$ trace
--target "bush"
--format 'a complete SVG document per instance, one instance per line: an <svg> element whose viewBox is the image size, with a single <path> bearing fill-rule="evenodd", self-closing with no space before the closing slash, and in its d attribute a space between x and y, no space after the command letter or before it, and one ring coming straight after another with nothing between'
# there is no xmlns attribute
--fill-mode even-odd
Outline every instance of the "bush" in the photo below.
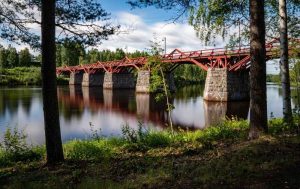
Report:
<svg viewBox="0 0 300 189"><path fill-rule="evenodd" d="M294 124L289 124L285 123L283 119L281 118L273 118L270 120L269 121L269 133L273 135L276 135L286 133L297 133L299 131L299 127L297 123L298 121L298 116L294 116Z"/></svg>
<svg viewBox="0 0 300 189"><path fill-rule="evenodd" d="M5 133L3 142L0 143L0 166L3 166L13 164L13 163L22 161L22 162L39 160L43 157L44 151L40 148L34 148L30 146L26 143L26 139L27 137L24 133L24 131L20 131L19 132L17 128L12 129L8 128Z"/></svg>

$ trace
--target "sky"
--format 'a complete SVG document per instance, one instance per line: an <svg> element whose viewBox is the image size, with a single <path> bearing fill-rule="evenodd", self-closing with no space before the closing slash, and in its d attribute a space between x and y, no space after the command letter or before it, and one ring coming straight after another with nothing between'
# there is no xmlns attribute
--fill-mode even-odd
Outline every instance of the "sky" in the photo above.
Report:
<svg viewBox="0 0 300 189"><path fill-rule="evenodd" d="M98 0L104 9L111 14L111 22L117 25L121 25L121 32L117 35L110 36L108 40L104 41L101 45L95 47L100 50L108 49L113 50L117 48L122 48L125 52L144 51L150 49L151 43L154 39L161 44L161 47L164 47L164 37L166 40L166 49L167 53L172 51L176 48L183 51L207 49L218 47L224 47L227 43L220 37L216 38L214 42L211 46L206 46L196 35L196 33L192 26L187 23L187 16L181 18L179 22L173 23L172 19L176 14L176 10L169 10L169 11L158 9L154 7L132 9L128 3L125 3L129 0ZM268 66L268 72L276 74L279 71L273 67L277 64L270 62ZM19 50L23 49L27 45L13 45ZM0 39L0 43L7 47L7 42L1 41ZM32 53L37 54L37 51Z"/></svg>
<svg viewBox="0 0 300 189"><path fill-rule="evenodd" d="M132 9L128 3L125 2L128 0L118 0L112 1L102 0L101 3L104 9L111 13L111 17L112 21L121 25L121 30L125 30L120 34L115 36L111 36L109 40L102 42L104 43L97 48L102 49L109 49L122 48L130 52L137 50L144 50L149 49L151 44L150 41L156 37L157 41L161 42L162 47L164 47L164 43L163 39L166 38L167 53L177 48L184 50L197 50L205 48L212 48L212 46L204 46L204 43L197 37L193 27L187 24L187 17L183 17L176 24L172 23L172 19L176 15L176 11L168 11L157 9L153 7ZM224 46L222 39L220 37L214 46Z"/></svg>

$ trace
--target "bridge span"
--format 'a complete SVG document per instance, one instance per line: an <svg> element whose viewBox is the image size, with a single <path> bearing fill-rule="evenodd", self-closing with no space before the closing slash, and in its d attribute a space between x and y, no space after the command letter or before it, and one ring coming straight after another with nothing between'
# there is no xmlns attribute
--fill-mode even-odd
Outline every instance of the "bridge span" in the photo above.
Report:
<svg viewBox="0 0 300 189"><path fill-rule="evenodd" d="M160 61L166 65L166 79L171 90L175 90L175 87L172 72L179 66L185 64L193 64L208 72L206 78L204 94L204 99L212 101L226 101L245 100L249 99L249 81L250 55L250 47L245 46L237 48L224 48L208 49L184 52L177 49L173 50L171 53L160 56ZM69 85L95 86L101 86L106 89L123 88L135 88L137 92L150 92L150 81L151 69L148 65L149 57L130 58L126 57L121 60L102 62L99 61L95 63L82 65L57 67L56 71L57 75L64 74L70 76ZM274 40L266 44L266 60L279 58L279 44L278 40ZM137 71L137 77L135 77L134 71Z"/></svg>

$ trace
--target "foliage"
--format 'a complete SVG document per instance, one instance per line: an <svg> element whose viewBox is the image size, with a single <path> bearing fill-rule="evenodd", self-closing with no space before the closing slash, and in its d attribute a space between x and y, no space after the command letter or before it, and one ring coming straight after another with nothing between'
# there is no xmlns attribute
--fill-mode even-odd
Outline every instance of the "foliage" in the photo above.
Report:
<svg viewBox="0 0 300 189"><path fill-rule="evenodd" d="M75 160L101 160L105 158L106 157L110 157L111 152L111 148L110 147L105 145L105 141L104 140L98 141L76 141L76 140L66 144L64 147L64 152L65 150L66 157Z"/></svg>
<svg viewBox="0 0 300 189"><path fill-rule="evenodd" d="M1 47L0 50L0 68L12 68L21 66L25 67L34 66L34 65L31 61L32 56L30 53L28 48L23 49L19 52L15 51L17 50L11 46L10 46L7 48Z"/></svg>
<svg viewBox="0 0 300 189"><path fill-rule="evenodd" d="M200 83L204 83L206 78L206 71L203 70L199 67L195 65L192 65L188 64L186 65L182 65L175 69L174 72L174 78L176 86L184 84Z"/></svg>
<svg viewBox="0 0 300 189"><path fill-rule="evenodd" d="M110 14L103 9L100 3L94 0L72 0L68 1L62 0L56 0L56 26L58 29L57 41L62 42L66 40L91 45L95 45L108 38L108 36L114 34L119 28L119 26L113 26L108 22ZM40 37L33 30L32 26L40 25L41 23L39 15L35 12L41 11L41 1L37 0L33 1L30 0L18 1L5 0L1 2L0 9L0 22L1 26L0 33L1 38L16 42L19 42L28 44L35 48L40 47Z"/></svg>
<svg viewBox="0 0 300 189"><path fill-rule="evenodd" d="M61 44L57 44L56 49L57 47L56 54L57 54L56 59L56 65L59 66L65 65L72 66L82 64L86 64L95 63L99 61L103 62L107 61L120 60L126 57L133 58L145 56L148 56L148 53L143 51L136 51L132 53L126 53L122 50L124 49L117 48L116 51L106 50L104 50L100 51L96 49L92 49L88 51L84 48L82 44L71 42L65 42Z"/></svg>
<svg viewBox="0 0 300 189"><path fill-rule="evenodd" d="M280 83L281 81L280 75L270 74L268 74L266 78L266 81L269 82Z"/></svg>
<svg viewBox="0 0 300 189"><path fill-rule="evenodd" d="M295 115L294 118L294 122L293 124L289 124L285 122L284 121L282 118L274 118L269 121L269 133L273 135L276 135L284 133L286 134L295 133L299 133L299 115Z"/></svg>
<svg viewBox="0 0 300 189"><path fill-rule="evenodd" d="M93 130L90 140L73 140L68 142L63 145L66 157L71 160L83 160L100 161L117 158L141 152L146 153L169 153L170 148L174 152L189 153L195 153L195 147L199 150L209 150L217 148L220 144L234 144L247 140L247 135L249 128L249 123L245 120L238 120L234 118L224 121L216 125L200 130L192 131L178 130L173 133L169 130L160 131L149 129L145 129L141 123L137 129L130 128L128 124L122 127L123 137L102 137L100 132L97 133L97 137L93 138ZM9 166L18 161L23 162L41 160L45 155L45 146L36 147L28 146L25 141L26 137L23 132L8 129L5 134L4 140L1 144L0 155L0 166ZM295 125L288 125L284 124L282 119L277 118L269 120L269 133L275 137L289 134L289 135L299 133L299 127ZM295 122L297 123L299 118L295 116Z"/></svg>
<svg viewBox="0 0 300 189"><path fill-rule="evenodd" d="M0 79L0 85L40 85L41 83L41 73L40 68L34 67L15 67L17 68L7 69L2 69L0 72L1 81Z"/></svg>
<svg viewBox="0 0 300 189"><path fill-rule="evenodd" d="M39 148L35 148L35 149L29 146L26 142L27 135L24 134L24 131L20 131L15 127L12 131L9 127L4 134L4 138L3 142L0 143L0 167L2 166L9 165L13 163L21 161L23 162L40 160L43 156L44 151Z"/></svg>
<svg viewBox="0 0 300 189"><path fill-rule="evenodd" d="M167 65L162 62L160 54L162 54L163 50L160 45L160 44L155 36L154 37L154 41L150 41L151 43L151 47L150 52L152 56L149 57L145 66L146 67L151 71L150 83L151 83L150 87L150 91L156 93L156 100L159 101L166 99L167 110L168 116L168 123L170 127L172 132L173 132L173 125L172 121L171 112L174 108L172 104L170 102L171 94L172 86L171 79L166 77L171 77L172 72L171 74L168 70L168 69Z"/></svg>
<svg viewBox="0 0 300 189"><path fill-rule="evenodd" d="M22 50L19 53L19 66L22 66L27 67L31 66L31 62L32 56L30 53L28 48L26 48Z"/></svg>
<svg viewBox="0 0 300 189"><path fill-rule="evenodd" d="M41 85L41 72L40 68L36 67L14 67L16 68L4 69L0 69L0 86L3 85L11 86L20 85ZM57 77L57 83L60 85L66 85L69 83L69 79L62 76L58 76L60 77Z"/></svg>

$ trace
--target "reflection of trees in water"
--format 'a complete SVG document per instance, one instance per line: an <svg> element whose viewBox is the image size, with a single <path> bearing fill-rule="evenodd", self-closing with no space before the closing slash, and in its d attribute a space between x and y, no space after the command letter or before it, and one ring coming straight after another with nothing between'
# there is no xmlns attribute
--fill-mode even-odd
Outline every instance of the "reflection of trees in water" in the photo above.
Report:
<svg viewBox="0 0 300 189"><path fill-rule="evenodd" d="M164 125L164 123L168 122L168 115L166 111L167 107L165 98L161 99L158 102L155 98L155 94L139 93L136 94L137 111L136 111L138 118L142 121L146 122L150 121L157 124L162 125ZM173 99L171 99L169 103L173 104Z"/></svg>
<svg viewBox="0 0 300 189"><path fill-rule="evenodd" d="M70 121L74 117L81 118L84 110L88 109L89 113L94 114L98 113L100 111L111 112L115 114L120 114L124 118L131 118L138 119L146 124L150 122L156 125L164 126L168 119L166 110L167 108L165 99L158 101L155 98L155 94L137 93L133 90L107 90L97 87L78 87L72 86L69 88L59 88L58 91L61 115L63 115L65 119ZM248 114L249 106L249 102L210 102L204 101L205 125L210 125L218 123L222 118L236 116L236 117L246 119ZM189 86L179 92L180 98L189 98L190 96L199 97L199 93L203 92L203 88L196 86ZM196 127L192 125L181 125L183 126L187 126L191 128ZM171 104L175 101L172 99ZM188 94L184 94L186 90Z"/></svg>
<svg viewBox="0 0 300 189"><path fill-rule="evenodd" d="M82 101L83 96L82 93L81 86L71 86L70 84L69 89L68 89L64 87L59 87L58 90L58 97L65 97L62 99L58 100L60 113L67 121L71 121L72 118L75 117L79 119L81 118L84 111L84 107L83 104L77 103L75 102L78 101L78 102ZM69 102L72 101L73 101L73 103Z"/></svg>
<svg viewBox="0 0 300 189"><path fill-rule="evenodd" d="M296 88L291 88L291 101L294 106L294 107L299 109L300 103L300 89L297 90ZM278 93L279 97L283 98L282 97L282 88L280 87L278 87Z"/></svg>
<svg viewBox="0 0 300 189"><path fill-rule="evenodd" d="M157 124L158 123L162 125L167 119L166 112L166 108L165 101L156 102L154 95L147 94L143 94L135 93L135 90L108 90L97 87L82 87L72 86L69 88L58 88L59 105L61 114L66 120L70 121L75 114L79 119L84 109L88 109L91 114L95 114L100 111L112 112L116 114L121 114L123 118L130 117L136 119L140 119L145 122L151 121Z"/></svg>
<svg viewBox="0 0 300 189"><path fill-rule="evenodd" d="M292 102L295 106L295 107L299 109L300 103L300 89L296 90L298 89L291 89L291 98Z"/></svg>
<svg viewBox="0 0 300 189"><path fill-rule="evenodd" d="M32 100L34 96L33 94L33 90L31 89L22 88L20 89L7 89L1 90L0 95L0 113L2 116L4 115L6 110L11 114L13 114L17 112L19 108L22 108L23 109L25 114L28 115L29 115L31 108L32 104Z"/></svg>
<svg viewBox="0 0 300 189"><path fill-rule="evenodd" d="M200 96L203 96L204 89L204 85L191 85L187 86L184 87L180 88L179 88L175 95L176 99L184 100L188 100L190 98L196 98Z"/></svg>
<svg viewBox="0 0 300 189"><path fill-rule="evenodd" d="M203 102L204 106L205 126L205 127L213 125L215 125L228 118L232 118L232 117L240 119L247 119L249 108L249 101L237 102L212 102L204 100Z"/></svg>
<svg viewBox="0 0 300 189"><path fill-rule="evenodd" d="M0 93L0 115L3 116L4 116L5 111L6 107L5 99L4 98L4 94L2 90Z"/></svg>

